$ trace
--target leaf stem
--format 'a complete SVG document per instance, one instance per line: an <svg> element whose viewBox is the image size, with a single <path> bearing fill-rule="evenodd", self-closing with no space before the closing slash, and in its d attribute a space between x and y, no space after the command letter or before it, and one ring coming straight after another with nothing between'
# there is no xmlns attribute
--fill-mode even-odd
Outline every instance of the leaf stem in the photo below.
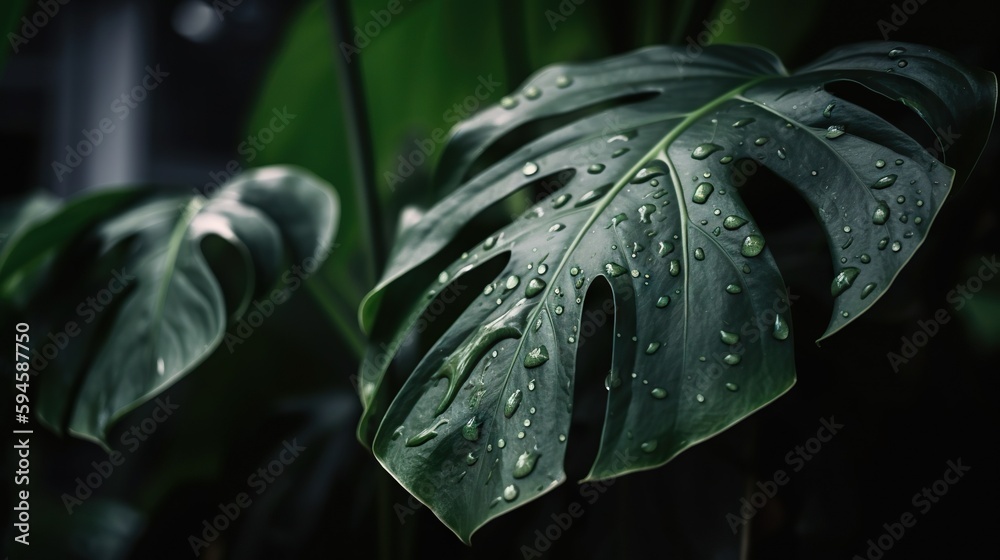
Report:
<svg viewBox="0 0 1000 560"><path fill-rule="evenodd" d="M333 41L333 57L340 93L339 99L348 135L348 150L355 191L364 237L369 241L368 262L369 285L373 285L381 273L387 249L381 212L373 172L374 167L373 146L360 65L360 53L354 52L350 58L341 52L340 45L348 45L355 49L351 35L351 25L353 21L348 0L329 0L327 4Z"/></svg>

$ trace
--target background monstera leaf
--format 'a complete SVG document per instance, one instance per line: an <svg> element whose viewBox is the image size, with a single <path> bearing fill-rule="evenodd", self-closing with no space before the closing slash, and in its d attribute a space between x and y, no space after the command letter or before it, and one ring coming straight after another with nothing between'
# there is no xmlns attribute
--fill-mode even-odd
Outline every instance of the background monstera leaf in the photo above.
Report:
<svg viewBox="0 0 1000 560"><path fill-rule="evenodd" d="M51 340L40 339L39 352L46 352L33 363L43 385L37 411L49 426L102 443L113 421L167 388L208 357L222 342L230 323L239 320L254 299L281 303L304 281L301 270L312 271L329 253L340 210L331 186L303 170L277 166L252 170L237 177L209 197L168 195L149 189L108 190L80 198L31 222L17 235L0 259L0 285L15 283L29 267L38 266L29 255L55 252L54 277L69 274L79 279L72 293L40 287L32 298L64 304L36 307L61 309L64 315L32 317L37 332L49 331Z"/></svg>
<svg viewBox="0 0 1000 560"><path fill-rule="evenodd" d="M563 461L571 421L579 339L588 326L582 304L597 279L607 280L615 297L614 343L603 434L589 480L660 466L683 450L726 429L787 391L794 384L793 336L783 282L761 231L745 206L739 186L761 165L788 182L815 212L827 236L835 272L830 285L835 308L824 338L847 324L877 301L919 246L957 178L971 170L989 133L997 100L994 75L966 67L952 57L919 45L872 43L841 48L792 74L771 53L752 47L718 46L692 58L681 48L650 48L590 64L552 66L539 72L515 93L456 128L439 165L437 186L449 194L400 237L381 284L367 297L360 318L375 334L358 384L366 410L358 432L388 471L466 542L483 523L555 487L564 480ZM498 274L440 336L400 387L387 366L433 300L493 259L510 259ZM852 82L913 109L934 132L948 131L948 168L911 136L873 112L829 91L837 82ZM483 209L527 187L548 195L487 239L467 243L460 233ZM375 321L380 302L402 292L412 309L398 325ZM432 258L464 243L465 252L442 271Z"/></svg>

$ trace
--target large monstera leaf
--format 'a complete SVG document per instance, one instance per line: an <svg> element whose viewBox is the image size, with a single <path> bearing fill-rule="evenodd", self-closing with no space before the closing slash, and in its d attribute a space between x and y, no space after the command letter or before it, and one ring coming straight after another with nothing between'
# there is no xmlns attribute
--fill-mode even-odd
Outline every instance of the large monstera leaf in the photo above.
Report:
<svg viewBox="0 0 1000 560"><path fill-rule="evenodd" d="M591 64L554 66L537 73L515 94L456 127L439 167L439 188L450 193L400 238L383 279L362 307L362 323L371 328L382 296L422 270L475 216L475 212L545 177L562 177L561 188L463 255L418 292L411 286L411 312L375 339L359 383L365 410L358 435L396 478L464 540L490 519L553 488L565 479L562 463L570 426L578 341L588 326L582 311L588 288L600 277L610 283L616 308L606 419L590 480L660 466L687 448L720 432L786 392L794 384L793 336L783 282L761 231L744 205L740 179L762 165L791 184L814 211L826 233L836 274L830 283L836 306L824 338L856 318L879 298L920 245L957 177L970 172L988 135L996 104L996 78L922 45L873 43L842 48L792 74L770 53L753 47L713 46L694 59L676 48L651 48ZM510 256L506 267L435 342L400 388L386 373L387 356L397 351L431 301L427 296L503 254ZM913 109L934 131L950 131L947 167L911 137L870 110L829 93L829 84L853 82ZM487 150L530 123L549 123L549 129L483 170L474 167Z"/></svg>
<svg viewBox="0 0 1000 560"><path fill-rule="evenodd" d="M250 301L270 300L264 306L282 303L315 267L329 254L339 215L338 199L329 184L302 170L274 165L237 176L211 196L169 195L149 189L108 190L81 197L18 232L13 245L0 255L0 280L16 281L20 270L31 265L30 255L51 249L69 259L89 246L96 246L96 259L73 273L77 284L96 278L101 290L81 288L90 299L60 295L64 283L37 294L26 310L34 325L52 324L59 334L50 341L38 335L38 346L57 341L63 349L48 363L43 363L38 411L42 420L52 428L103 443L112 424L121 416L165 390L201 363L222 343L230 323L240 319L245 311L256 312ZM61 331L71 320L73 340Z"/></svg>

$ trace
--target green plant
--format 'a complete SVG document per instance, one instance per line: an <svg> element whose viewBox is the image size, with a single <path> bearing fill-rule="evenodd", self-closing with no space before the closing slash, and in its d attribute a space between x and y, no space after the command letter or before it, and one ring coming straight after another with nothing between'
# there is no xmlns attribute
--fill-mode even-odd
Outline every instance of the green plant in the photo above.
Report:
<svg viewBox="0 0 1000 560"><path fill-rule="evenodd" d="M717 46L692 59L682 48L656 47L589 64L551 66L535 74L518 91L455 129L439 165L435 188L448 194L400 237L383 278L361 306L362 323L375 332L369 366L362 370L361 395L366 408L358 433L387 470L466 542L479 526L564 482L563 462L572 413L578 339L587 337L584 300L596 279L608 282L614 295L614 348L606 384L609 392L600 448L586 481L657 467L691 446L719 433L787 391L794 384L793 338L784 283L744 199L743 184L763 166L792 185L823 225L836 273L829 288L836 305L823 339L844 327L877 301L920 245L948 193L973 169L988 135L996 104L996 78L930 48L911 44L868 43L840 48L792 74L769 52L753 47ZM432 343L406 381L388 378L383 353L393 354L408 338L435 296L493 262L502 268L455 319ZM933 131L954 131L947 149L949 168L912 137L867 108L828 90L847 81L911 108ZM527 208L486 239L471 243L459 233L491 205L532 188L538 194ZM406 302L408 313L375 318L383 297Z"/></svg>

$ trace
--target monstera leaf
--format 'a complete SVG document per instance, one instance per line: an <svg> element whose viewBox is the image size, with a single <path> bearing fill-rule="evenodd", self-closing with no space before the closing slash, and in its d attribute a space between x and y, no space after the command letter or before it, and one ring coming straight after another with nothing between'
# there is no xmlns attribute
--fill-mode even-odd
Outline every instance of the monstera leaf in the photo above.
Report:
<svg viewBox="0 0 1000 560"><path fill-rule="evenodd" d="M44 367L38 412L46 424L102 443L111 424L127 412L158 394L187 374L223 342L229 321L282 303L330 252L339 212L336 196L329 184L299 169L267 166L234 178L211 197L166 195L146 189L108 190L74 201L15 235L16 244L3 253L0 278L18 279L18 271L32 263L25 255L51 248L70 257L84 250L87 242L97 246L97 260L85 264L92 270L74 270L78 282L97 278L101 289L85 288L88 298L57 305L63 285L42 292L29 305L28 313L58 328L47 340L37 335L37 349L51 364L36 357L35 368ZM211 255L227 255L218 245L219 240L238 257L214 263L206 254L206 243L212 247ZM71 317L44 317L54 309ZM240 338L229 345L232 350L244 342ZM233 279L222 283L220 271ZM71 243L78 236L83 245Z"/></svg>
<svg viewBox="0 0 1000 560"><path fill-rule="evenodd" d="M830 280L835 309L824 337L844 327L878 300L920 245L957 177L970 171L990 130L996 103L996 78L924 46L875 43L845 47L792 74L766 50L719 45L692 59L681 48L651 48L591 64L554 66L540 71L517 92L455 128L439 167L438 187L449 194L401 237L381 281L361 309L362 324L371 329L382 297L423 270L432 284L409 290L412 309L401 322L378 329L358 384L366 410L358 432L385 468L465 541L485 522L564 482L563 457L569 432L579 337L589 328L582 311L588 290L598 278L608 281L614 296L614 343L606 415L600 445L589 480L660 466L687 448L720 432L780 396L794 384L793 336L782 277L738 187L760 165L789 182L814 211L827 235L835 272ZM496 258L509 258L506 267L438 338L400 388L386 373L388 360L411 332L434 294ZM552 193L440 272L424 270L474 217L476 212L528 186L557 185ZM913 109L933 131L948 131L948 168L909 135L870 110L830 93L830 84L852 82ZM496 162L486 159L514 135L542 129Z"/></svg>

